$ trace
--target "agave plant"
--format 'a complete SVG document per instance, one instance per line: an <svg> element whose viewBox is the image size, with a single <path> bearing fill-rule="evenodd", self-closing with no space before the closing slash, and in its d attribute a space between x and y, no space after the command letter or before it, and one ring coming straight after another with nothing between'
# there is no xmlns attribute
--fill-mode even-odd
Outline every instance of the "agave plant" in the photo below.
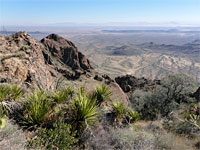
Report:
<svg viewBox="0 0 200 150"><path fill-rule="evenodd" d="M127 112L125 105L123 103L117 102L119 103L113 103L112 106L113 112L117 119L118 118L123 117Z"/></svg>
<svg viewBox="0 0 200 150"><path fill-rule="evenodd" d="M0 101L2 101L6 99L7 95L9 95L9 90L11 89L7 86L1 85L0 88Z"/></svg>
<svg viewBox="0 0 200 150"><path fill-rule="evenodd" d="M134 122L139 120L140 117L138 112L133 110L129 110L127 116L128 114L129 119L130 117L130 122Z"/></svg>
<svg viewBox="0 0 200 150"><path fill-rule="evenodd" d="M13 85L15 86L9 85L1 85L0 88L0 101L7 101L16 100L23 96L24 92L22 89L17 86Z"/></svg>
<svg viewBox="0 0 200 150"><path fill-rule="evenodd" d="M55 102L58 103L63 103L70 98L71 98L74 92L72 88L69 87L61 90L56 91L53 95L52 97Z"/></svg>
<svg viewBox="0 0 200 150"><path fill-rule="evenodd" d="M32 126L43 124L51 109L51 99L50 101L49 96L45 91L41 90L37 90L39 91L35 91L29 96L28 96L25 102L24 115L24 120L23 124L25 125Z"/></svg>
<svg viewBox="0 0 200 150"><path fill-rule="evenodd" d="M71 101L72 119L73 117L72 122L73 126L75 129L76 130L81 131L95 125L95 124L98 120L98 117L100 113L98 110L98 106L96 105L96 101L92 99L89 98L85 93L83 88L82 87L79 91L78 95Z"/></svg>
<svg viewBox="0 0 200 150"><path fill-rule="evenodd" d="M4 85L0 85L0 105L1 113L8 115L8 114L13 112L13 111L19 103L16 102L16 100L22 97L24 93L24 91L20 88L17 86L15 86L3 84Z"/></svg>
<svg viewBox="0 0 200 150"><path fill-rule="evenodd" d="M96 99L98 105L101 104L101 103L106 101L110 99L110 97L112 94L109 88L105 85L100 85L102 86L98 86L94 91L91 96L92 99Z"/></svg>

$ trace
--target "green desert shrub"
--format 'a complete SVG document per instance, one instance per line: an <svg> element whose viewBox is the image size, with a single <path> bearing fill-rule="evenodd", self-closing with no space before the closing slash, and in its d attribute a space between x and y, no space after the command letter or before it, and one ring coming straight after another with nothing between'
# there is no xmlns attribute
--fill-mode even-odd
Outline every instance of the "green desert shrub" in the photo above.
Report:
<svg viewBox="0 0 200 150"><path fill-rule="evenodd" d="M157 102L152 97L153 93L151 92L147 92L140 90L136 90L132 95L130 99L131 102L134 109L138 112L139 112L139 113L141 117L141 119L153 120L153 119L157 118L157 117L159 113L159 111L156 106L157 104Z"/></svg>
<svg viewBox="0 0 200 150"><path fill-rule="evenodd" d="M161 85L162 83L164 90L165 88L165 94L168 100L173 100L178 103L184 102L188 102L192 101L192 100L189 95L192 93L193 93L197 86L197 83L190 77L184 74L178 73L180 74L172 74L167 76L162 79L161 80Z"/></svg>
<svg viewBox="0 0 200 150"><path fill-rule="evenodd" d="M0 101L7 101L16 100L21 97L23 96L24 92L22 89L17 86L13 85L0 85Z"/></svg>
<svg viewBox="0 0 200 150"><path fill-rule="evenodd" d="M140 119L139 113L138 112L133 110L129 110L128 112L128 116L130 121L130 123L137 121Z"/></svg>
<svg viewBox="0 0 200 150"><path fill-rule="evenodd" d="M54 123L52 128L39 128L36 132L36 137L28 141L27 147L30 148L35 148L33 149L41 148L51 150L60 149L58 150L63 150L72 149L72 148L78 141L79 140L75 138L76 133L72 131L71 125L67 124L65 124L63 120L59 119L58 121Z"/></svg>
<svg viewBox="0 0 200 150"><path fill-rule="evenodd" d="M27 97L25 102L24 105L24 110L23 112L24 116L23 123L24 125L33 126L42 124L48 116L49 111L50 112L52 103L50 99L49 100L49 96L45 91L41 90L36 91L36 89L32 94Z"/></svg>
<svg viewBox="0 0 200 150"><path fill-rule="evenodd" d="M24 92L22 89L17 86L7 85L8 84L4 84L0 85L0 116L3 115L8 115L14 111L14 110L18 105L18 104L17 100L23 96Z"/></svg>
<svg viewBox="0 0 200 150"><path fill-rule="evenodd" d="M103 85L96 87L96 88L93 92L91 98L96 99L98 105L99 104L100 104L110 99L110 97L112 94L109 88L105 85Z"/></svg>
<svg viewBox="0 0 200 150"><path fill-rule="evenodd" d="M67 101L67 99L68 101L70 97L71 98L74 92L72 88L68 87L69 88L65 88L61 90L56 91L52 96L53 100L57 103L63 103Z"/></svg>
<svg viewBox="0 0 200 150"><path fill-rule="evenodd" d="M185 115L185 112L180 114L176 112L175 113L171 115L171 116L164 120L163 125L164 129L165 129L172 132L173 133L175 133L179 135L184 135L186 137L190 137L194 138L199 136L200 132L200 129L198 127L198 123L200 120L198 122L197 118L193 118L192 115L189 114L189 118L188 115Z"/></svg>
<svg viewBox="0 0 200 150"><path fill-rule="evenodd" d="M147 92L140 90L136 90L132 95L130 98L131 103L132 102L133 106L141 115L142 119L153 120L158 118L159 116L164 117L168 116L169 114L178 109L182 103L189 103L194 101L194 99L189 97L189 96L195 88L196 87L196 83L190 78L185 75L181 74L173 74L175 75L170 75L166 77L161 80L161 86L158 86L155 90L151 92Z"/></svg>
<svg viewBox="0 0 200 150"><path fill-rule="evenodd" d="M75 130L82 131L85 129L95 125L96 122L97 124L98 118L98 117L100 113L98 109L98 107L95 100L89 98L85 92L83 88L82 87L79 91L79 92L76 97L72 100L71 101L71 105L70 103L72 116L72 125Z"/></svg>
<svg viewBox="0 0 200 150"><path fill-rule="evenodd" d="M112 112L114 116L115 121L120 124L121 123L132 123L139 120L140 116L139 118L139 114L138 112L128 108L122 103L120 102L116 102L118 103L113 103L112 106Z"/></svg>
<svg viewBox="0 0 200 150"><path fill-rule="evenodd" d="M115 117L118 118L122 118L127 112L125 105L123 103L117 102L119 103L114 103L112 104L112 108L113 110L112 111Z"/></svg>

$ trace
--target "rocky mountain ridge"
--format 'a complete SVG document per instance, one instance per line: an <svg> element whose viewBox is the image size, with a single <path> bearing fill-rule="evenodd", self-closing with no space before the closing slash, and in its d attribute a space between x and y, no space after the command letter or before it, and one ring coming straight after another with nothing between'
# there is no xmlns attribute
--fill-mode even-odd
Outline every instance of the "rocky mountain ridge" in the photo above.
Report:
<svg viewBox="0 0 200 150"><path fill-rule="evenodd" d="M85 87L89 91L95 88L99 85L103 84L107 84L115 95L113 95L113 99L117 101L122 101L126 103L128 102L128 97L122 90L118 84L108 76L100 74L94 70L89 61L85 55L78 51L77 47L71 42L55 34L51 34L46 37L40 41L35 40L35 39L25 32L19 32L14 34L6 36L0 35L0 83L7 83L20 86L24 89L28 90L34 88L34 87L49 90L55 90L58 83L57 81L62 82L63 86L68 86L76 88ZM94 76L102 76L100 81L96 80Z"/></svg>
<svg viewBox="0 0 200 150"><path fill-rule="evenodd" d="M22 85L30 85L28 84L36 85L42 88L48 87L52 85L54 81L54 79L63 76L68 78L66 79L78 79L82 74L86 74L92 70L91 66L88 59L81 53L77 49L73 43L55 34L52 34L41 40L41 42L34 39L28 34L25 32L20 32L7 36L0 36L0 73L1 71L0 78L0 82L9 82Z"/></svg>

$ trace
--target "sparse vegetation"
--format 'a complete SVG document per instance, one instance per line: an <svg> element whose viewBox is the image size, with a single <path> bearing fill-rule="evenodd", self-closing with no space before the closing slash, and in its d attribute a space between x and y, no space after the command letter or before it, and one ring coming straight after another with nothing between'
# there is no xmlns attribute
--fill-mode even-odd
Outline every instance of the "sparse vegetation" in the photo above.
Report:
<svg viewBox="0 0 200 150"><path fill-rule="evenodd" d="M176 81L172 76L168 77L163 81L162 85L151 91L135 90L130 99L132 105L117 101L111 101L111 93L109 88L105 85L99 86L92 92L86 92L84 86L78 89L66 88L53 91L35 90L25 96L23 91L16 86L0 86L1 97L0 118L0 133L6 134L4 130L7 119L17 119L15 123L20 123L17 125L31 133L31 135L26 142L27 149L48 149L52 150L57 149L125 149L151 150L156 149L160 150L181 149L187 149L193 146L198 142L200 130L199 117L199 104L190 95L196 85L188 78L175 75ZM13 107L14 111L9 113L5 113L6 108L3 103L17 101L21 107L17 109ZM189 142L189 144L179 144L181 140ZM191 136L195 141L190 140ZM16 116L13 118L12 112ZM153 123L158 121L158 125ZM150 124L147 120L151 120ZM105 105L100 105L106 102ZM6 119L5 115L9 116ZM25 144L23 140L23 147Z"/></svg>

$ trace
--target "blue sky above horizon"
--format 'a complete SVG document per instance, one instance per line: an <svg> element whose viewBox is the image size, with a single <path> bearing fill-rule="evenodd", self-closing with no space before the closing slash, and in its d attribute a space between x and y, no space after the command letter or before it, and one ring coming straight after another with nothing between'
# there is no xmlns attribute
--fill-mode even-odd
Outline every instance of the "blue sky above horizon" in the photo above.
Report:
<svg viewBox="0 0 200 150"><path fill-rule="evenodd" d="M200 0L0 0L0 25L45 25L49 24L70 22L77 23L107 23L111 22L126 23L142 22L157 23L162 23L173 22L182 23L196 24L200 25Z"/></svg>

